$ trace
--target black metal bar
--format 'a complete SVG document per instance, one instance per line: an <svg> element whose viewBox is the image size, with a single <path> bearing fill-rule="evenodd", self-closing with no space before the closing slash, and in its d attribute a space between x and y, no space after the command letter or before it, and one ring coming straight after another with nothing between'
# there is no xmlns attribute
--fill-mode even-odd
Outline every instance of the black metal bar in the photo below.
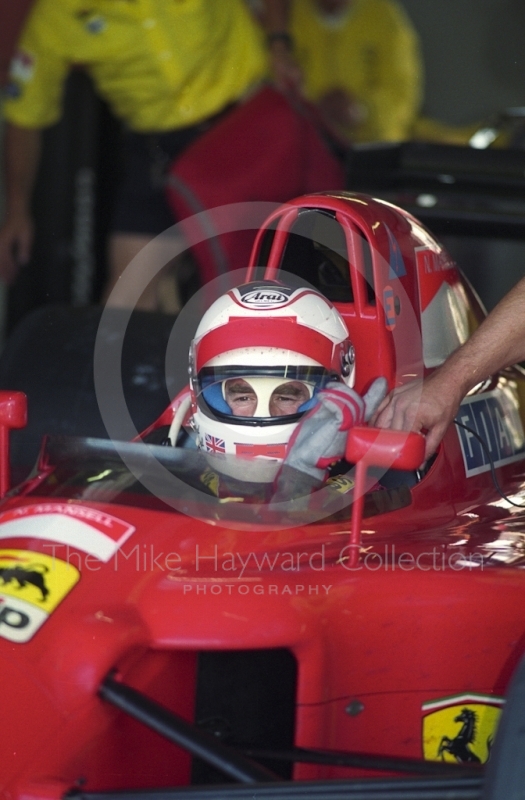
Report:
<svg viewBox="0 0 525 800"><path fill-rule="evenodd" d="M446 762L425 761L421 759L392 757L364 753L302 748L296 748L288 751L272 750L257 748L238 748L244 755L257 760L266 759L318 764L334 766L425 775L446 776L457 778L466 777L474 777L481 774L479 765L464 765Z"/></svg>
<svg viewBox="0 0 525 800"><path fill-rule="evenodd" d="M105 700L120 709L174 743L184 748L193 755L202 759L229 777L242 783L251 784L258 782L278 781L277 776L265 767L254 762L218 741L208 733L200 730L177 715L161 706L135 689L125 684L118 682L110 675L104 680L99 689L99 695Z"/></svg>
<svg viewBox="0 0 525 800"><path fill-rule="evenodd" d="M69 796L75 800L480 800L482 781L481 776L476 778L452 779L448 778L402 779L372 779L320 781L311 782L303 781L245 786L231 784L227 786L197 786L180 788L107 792L79 792Z"/></svg>

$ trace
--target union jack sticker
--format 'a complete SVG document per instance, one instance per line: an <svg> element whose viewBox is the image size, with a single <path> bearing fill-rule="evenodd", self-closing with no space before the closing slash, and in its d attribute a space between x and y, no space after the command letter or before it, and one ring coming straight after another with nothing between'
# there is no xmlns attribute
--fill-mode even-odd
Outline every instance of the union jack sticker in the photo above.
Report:
<svg viewBox="0 0 525 800"><path fill-rule="evenodd" d="M225 440L205 433L205 447L206 451L213 453L226 453Z"/></svg>

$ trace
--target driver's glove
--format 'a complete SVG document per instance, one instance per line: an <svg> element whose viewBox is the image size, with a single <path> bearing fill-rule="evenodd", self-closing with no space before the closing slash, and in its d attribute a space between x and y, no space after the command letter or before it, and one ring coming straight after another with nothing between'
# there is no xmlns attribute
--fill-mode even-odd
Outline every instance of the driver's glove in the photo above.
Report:
<svg viewBox="0 0 525 800"><path fill-rule="evenodd" d="M316 481L322 482L327 478L328 467L345 456L348 431L354 426L363 424L372 416L387 392L387 380L381 377L376 379L363 397L343 383L331 382L317 394L317 404L301 420L291 438L281 470L276 479L276 484L279 488L279 477L281 473L287 473L289 467L311 476Z"/></svg>

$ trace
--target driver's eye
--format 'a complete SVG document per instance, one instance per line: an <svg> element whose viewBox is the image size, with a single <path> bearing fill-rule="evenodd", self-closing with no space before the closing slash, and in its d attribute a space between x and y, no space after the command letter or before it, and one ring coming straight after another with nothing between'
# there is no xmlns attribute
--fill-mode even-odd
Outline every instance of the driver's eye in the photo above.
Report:
<svg viewBox="0 0 525 800"><path fill-rule="evenodd" d="M225 398L233 414L239 416L253 416L257 405L257 397L249 385L245 381L234 380L227 382L225 388Z"/></svg>

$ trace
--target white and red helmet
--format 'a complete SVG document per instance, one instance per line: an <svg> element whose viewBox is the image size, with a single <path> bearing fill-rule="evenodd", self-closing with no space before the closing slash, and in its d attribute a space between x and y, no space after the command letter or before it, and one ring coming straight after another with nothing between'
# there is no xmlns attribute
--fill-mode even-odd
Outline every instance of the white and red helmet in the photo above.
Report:
<svg viewBox="0 0 525 800"><path fill-rule="evenodd" d="M315 394L330 381L340 380L352 386L354 374L354 353L346 325L339 313L326 298L314 289L289 287L273 281L260 281L236 287L215 301L200 321L190 351L190 380L193 414L192 424L197 434L197 446L206 452L275 459L277 466L284 457L289 439L303 413L315 404ZM251 394L251 411L236 415L230 404L229 386L238 387L239 381ZM289 397L275 412L276 401L291 384L301 401L291 402Z"/></svg>

